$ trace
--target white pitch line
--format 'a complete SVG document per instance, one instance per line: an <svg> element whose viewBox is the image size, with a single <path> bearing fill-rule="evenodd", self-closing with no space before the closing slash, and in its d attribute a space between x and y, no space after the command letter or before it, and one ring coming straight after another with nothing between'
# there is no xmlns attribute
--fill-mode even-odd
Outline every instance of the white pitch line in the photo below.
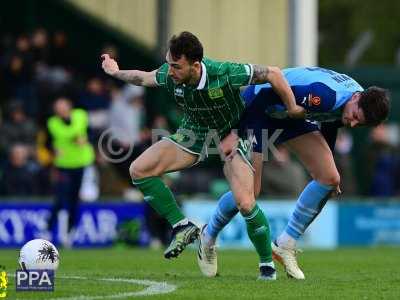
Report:
<svg viewBox="0 0 400 300"><path fill-rule="evenodd" d="M147 280L143 280L122 278L90 278L78 276L59 276L56 278L67 279L87 280L94 281L119 282L123 282L127 283L147 286L144 290L133 292L120 293L108 295L96 296L87 296L83 295L79 296L63 297L51 298L47 300L88 300L111 299L121 299L129 297L146 296L161 294L170 293L176 290L176 286L172 284L168 284L167 282L160 282ZM20 298L15 300L24 300Z"/></svg>

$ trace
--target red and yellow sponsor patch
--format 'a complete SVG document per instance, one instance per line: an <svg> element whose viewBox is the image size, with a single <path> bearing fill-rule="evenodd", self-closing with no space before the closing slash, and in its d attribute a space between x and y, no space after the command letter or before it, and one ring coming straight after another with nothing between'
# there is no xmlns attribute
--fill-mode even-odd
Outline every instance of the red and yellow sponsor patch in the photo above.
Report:
<svg viewBox="0 0 400 300"><path fill-rule="evenodd" d="M309 106L319 106L321 103L321 98L318 96L314 96L311 94L310 93L308 98Z"/></svg>

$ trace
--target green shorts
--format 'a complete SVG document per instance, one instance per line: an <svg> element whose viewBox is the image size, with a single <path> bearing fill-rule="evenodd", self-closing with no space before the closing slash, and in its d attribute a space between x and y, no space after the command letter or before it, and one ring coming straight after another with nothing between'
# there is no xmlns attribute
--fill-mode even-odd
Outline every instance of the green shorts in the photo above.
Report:
<svg viewBox="0 0 400 300"><path fill-rule="evenodd" d="M198 156L199 158L196 164L201 161L207 159L211 155L220 155L218 148L218 144L222 139L216 130L208 130L207 132L201 131L196 131L180 128L179 128L175 134L163 138L164 140L168 140L176 145L183 150L187 152ZM254 170L252 166L251 159L254 138L252 135L247 137L240 137L236 150L248 165Z"/></svg>

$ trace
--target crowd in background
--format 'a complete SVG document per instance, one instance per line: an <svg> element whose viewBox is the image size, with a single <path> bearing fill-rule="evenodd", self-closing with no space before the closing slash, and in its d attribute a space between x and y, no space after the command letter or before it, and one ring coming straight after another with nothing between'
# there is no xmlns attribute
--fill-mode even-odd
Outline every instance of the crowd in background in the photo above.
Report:
<svg viewBox="0 0 400 300"><path fill-rule="evenodd" d="M74 63L74 56L79 54L79 45L70 45L68 36L61 31L50 33L42 28L38 28L31 33L1 37L0 52L0 195L5 196L37 196L52 195L53 170L52 165L53 153L46 123L52 112L53 103L60 97L65 97L71 100L75 106L87 111L89 118L89 140L96 152L96 159L94 165L86 169L81 190L82 198L93 199L106 195L136 197L132 192L128 170L130 162L149 146L152 142L151 128L165 129L171 131L173 126L167 117L158 113L156 108L149 109L151 102L143 88L118 82L104 75L100 67L92 70ZM366 161L369 186L368 196L395 196L399 194L400 157L394 142L393 128L383 125L371 131L364 155ZM285 148L280 148L280 159L272 158L264 164L263 191L266 196L294 197L299 194L309 179L305 170L289 153ZM174 174L167 179L178 194L205 193L217 196L227 189L220 166L209 165L184 171L185 175ZM358 194L352 163L352 136L343 130L339 135L335 152L338 169L342 176L342 190L348 195ZM118 49L107 45L103 51L118 59ZM103 138L106 132L106 150L100 152ZM126 157L121 161L117 159L116 154Z"/></svg>

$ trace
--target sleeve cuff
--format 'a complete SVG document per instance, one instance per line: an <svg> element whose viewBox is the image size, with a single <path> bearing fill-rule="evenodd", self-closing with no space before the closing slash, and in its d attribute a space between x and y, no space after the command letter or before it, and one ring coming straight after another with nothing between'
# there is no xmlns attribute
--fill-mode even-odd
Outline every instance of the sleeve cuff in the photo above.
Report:
<svg viewBox="0 0 400 300"><path fill-rule="evenodd" d="M249 75L249 78L248 85L252 83L251 82L253 78L254 69L252 64L246 64L245 67L246 71Z"/></svg>

